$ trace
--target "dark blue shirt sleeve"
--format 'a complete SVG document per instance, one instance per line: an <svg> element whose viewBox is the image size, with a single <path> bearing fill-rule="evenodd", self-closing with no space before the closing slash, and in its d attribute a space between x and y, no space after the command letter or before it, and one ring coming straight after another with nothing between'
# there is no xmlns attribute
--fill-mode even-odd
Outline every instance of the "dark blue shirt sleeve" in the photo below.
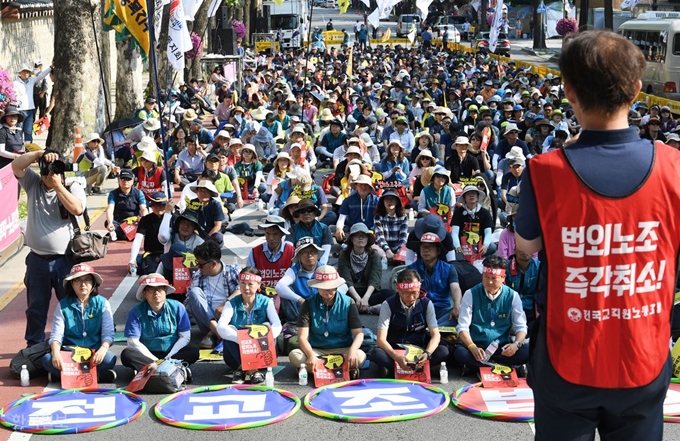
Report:
<svg viewBox="0 0 680 441"><path fill-rule="evenodd" d="M520 184L520 202L517 214L515 216L515 230L521 237L527 240L533 240L539 238L541 234L536 198L530 174L529 160L526 168L523 173L523 178Z"/></svg>
<svg viewBox="0 0 680 441"><path fill-rule="evenodd" d="M453 283L459 283L459 280L457 272L454 266L450 265L449 275L448 276L447 285L449 285Z"/></svg>

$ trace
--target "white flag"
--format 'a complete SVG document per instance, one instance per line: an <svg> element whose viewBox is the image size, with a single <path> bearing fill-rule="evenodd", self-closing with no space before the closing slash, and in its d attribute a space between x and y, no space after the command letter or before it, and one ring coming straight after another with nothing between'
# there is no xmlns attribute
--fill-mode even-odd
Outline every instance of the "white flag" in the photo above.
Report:
<svg viewBox="0 0 680 441"><path fill-rule="evenodd" d="M163 8L166 3L162 0L154 0L154 8L153 25L154 37L156 41L159 41L160 37L162 22L162 18Z"/></svg>
<svg viewBox="0 0 680 441"><path fill-rule="evenodd" d="M630 8L631 12L641 0L624 0L621 4L621 9L625 9Z"/></svg>
<svg viewBox="0 0 680 441"><path fill-rule="evenodd" d="M171 0L167 52L169 61L176 71L182 72L185 66L184 53L192 49L191 37L187 28L186 21L183 9L182 0Z"/></svg>
<svg viewBox="0 0 680 441"><path fill-rule="evenodd" d="M417 34L417 30L415 29L414 29L409 32L408 37L408 38L412 45L413 44L416 38Z"/></svg>
<svg viewBox="0 0 680 441"><path fill-rule="evenodd" d="M379 12L379 17L380 19L384 19L388 18L393 7L393 5L392 0L377 0L377 4Z"/></svg>
<svg viewBox="0 0 680 441"><path fill-rule="evenodd" d="M498 38L503 21L503 0L498 0L496 6L494 10L494 14L493 21L490 31L489 42L489 53L494 53L498 42Z"/></svg>
<svg viewBox="0 0 680 441"><path fill-rule="evenodd" d="M374 28L378 28L380 23L379 10L379 8L376 8L367 18L368 22L373 25Z"/></svg>
<svg viewBox="0 0 680 441"><path fill-rule="evenodd" d="M183 8L185 15L185 19L188 21L194 21L195 15L202 4L203 0L182 0L183 4Z"/></svg>
<svg viewBox="0 0 680 441"><path fill-rule="evenodd" d="M424 23L427 18L429 10L429 7L433 0L416 0L416 6L421 12L422 16L422 20Z"/></svg>
<svg viewBox="0 0 680 441"><path fill-rule="evenodd" d="M370 0L360 0L367 6L365 7L370 7Z"/></svg>
<svg viewBox="0 0 680 441"><path fill-rule="evenodd" d="M208 11L208 17L211 18L216 14L218 9L221 5L222 4L222 0L211 0Z"/></svg>

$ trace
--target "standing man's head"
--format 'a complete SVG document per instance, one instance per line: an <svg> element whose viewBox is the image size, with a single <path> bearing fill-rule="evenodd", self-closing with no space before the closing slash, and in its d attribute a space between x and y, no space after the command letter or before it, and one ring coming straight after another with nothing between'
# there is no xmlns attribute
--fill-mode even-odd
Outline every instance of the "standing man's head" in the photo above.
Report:
<svg viewBox="0 0 680 441"><path fill-rule="evenodd" d="M559 61L559 65L564 84L565 95L572 105L579 121L583 112L608 118L616 114L628 109L641 90L641 77L646 65L644 56L637 46L625 38L609 31L590 31L571 35L565 39Z"/></svg>

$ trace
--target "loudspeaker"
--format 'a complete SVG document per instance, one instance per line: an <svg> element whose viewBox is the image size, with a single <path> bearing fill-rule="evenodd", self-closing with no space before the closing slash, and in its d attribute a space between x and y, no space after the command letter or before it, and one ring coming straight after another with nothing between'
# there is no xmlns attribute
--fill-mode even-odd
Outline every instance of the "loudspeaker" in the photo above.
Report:
<svg viewBox="0 0 680 441"><path fill-rule="evenodd" d="M215 29L211 31L211 53L226 55L236 55L236 34L232 28L228 28L226 29Z"/></svg>
<svg viewBox="0 0 680 441"><path fill-rule="evenodd" d="M271 6L269 5L262 5L262 16L266 18L269 18L271 15Z"/></svg>
<svg viewBox="0 0 680 441"><path fill-rule="evenodd" d="M267 33L271 32L270 22L270 18L268 16L265 16L261 17L256 17L255 20L255 32L258 33Z"/></svg>
<svg viewBox="0 0 680 441"><path fill-rule="evenodd" d="M228 8L225 6L221 6L217 11L216 16L215 14L216 20L216 29L224 29L229 27L228 12Z"/></svg>

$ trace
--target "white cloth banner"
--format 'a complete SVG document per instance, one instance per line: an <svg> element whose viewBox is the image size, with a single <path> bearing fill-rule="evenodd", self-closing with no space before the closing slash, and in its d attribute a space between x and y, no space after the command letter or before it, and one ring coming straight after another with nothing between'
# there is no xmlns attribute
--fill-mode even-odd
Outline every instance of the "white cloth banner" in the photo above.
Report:
<svg viewBox="0 0 680 441"><path fill-rule="evenodd" d="M195 15L202 4L203 0L182 0L184 13L185 13L185 19L188 21L194 21Z"/></svg>
<svg viewBox="0 0 680 441"><path fill-rule="evenodd" d="M376 8L367 18L368 22L374 26L372 27L378 28L380 23L379 10L379 8Z"/></svg>
<svg viewBox="0 0 680 441"><path fill-rule="evenodd" d="M167 52L169 61L176 71L182 72L185 66L184 53L192 49L192 44L190 35L186 23L183 7L182 0L172 0L170 4L170 13L168 39Z"/></svg>
<svg viewBox="0 0 680 441"><path fill-rule="evenodd" d="M493 22L490 30L489 43L489 53L494 53L497 46L499 33L501 32L501 28L503 25L503 0L497 0L497 3L494 12Z"/></svg>
<svg viewBox="0 0 680 441"><path fill-rule="evenodd" d="M169 4L161 0L154 0L154 7L153 26L154 38L157 43L160 38L161 29L162 23L162 18L163 8L165 4Z"/></svg>
<svg viewBox="0 0 680 441"><path fill-rule="evenodd" d="M408 38L412 45L414 43L417 35L417 31L415 29L408 33Z"/></svg>
<svg viewBox="0 0 680 441"><path fill-rule="evenodd" d="M370 0L360 0L367 6L365 7L370 7Z"/></svg>
<svg viewBox="0 0 680 441"><path fill-rule="evenodd" d="M208 17L211 18L216 14L218 10L222 3L222 1L220 0L211 0L208 11Z"/></svg>
<svg viewBox="0 0 680 441"><path fill-rule="evenodd" d="M394 5L392 0L377 0L377 4L379 12L379 17L380 19L384 19L389 18L390 13Z"/></svg>
<svg viewBox="0 0 680 441"><path fill-rule="evenodd" d="M429 7L433 0L416 0L416 7L421 11L422 17L422 21L425 22L427 18L429 10Z"/></svg>

